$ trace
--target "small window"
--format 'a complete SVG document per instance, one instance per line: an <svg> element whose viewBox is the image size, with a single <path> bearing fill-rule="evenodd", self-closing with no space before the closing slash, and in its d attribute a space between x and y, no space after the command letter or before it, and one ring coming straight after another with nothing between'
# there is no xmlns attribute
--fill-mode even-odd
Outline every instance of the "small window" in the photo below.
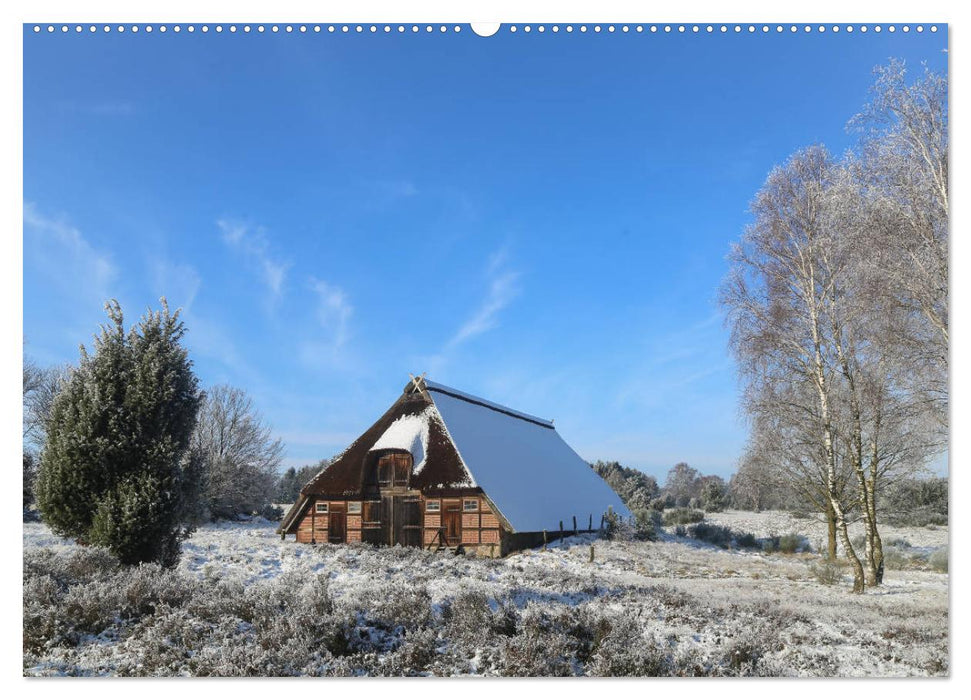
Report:
<svg viewBox="0 0 971 700"><path fill-rule="evenodd" d="M412 463L412 456L407 453L394 453L381 456L378 461L377 468L377 477L379 486L386 487L408 486Z"/></svg>
<svg viewBox="0 0 971 700"><path fill-rule="evenodd" d="M316 513L320 514L324 514L328 513L328 502L319 502L315 504Z"/></svg>
<svg viewBox="0 0 971 700"><path fill-rule="evenodd" d="M361 502L348 502L347 507L347 513L361 513L362 509L362 505Z"/></svg>
<svg viewBox="0 0 971 700"><path fill-rule="evenodd" d="M463 511L478 511L478 499L464 499L463 504Z"/></svg>
<svg viewBox="0 0 971 700"><path fill-rule="evenodd" d="M380 524L381 514L381 501L370 501L364 503L363 510L363 520L365 523L376 524Z"/></svg>
<svg viewBox="0 0 971 700"><path fill-rule="evenodd" d="M440 512L441 508L441 502L436 500L437 501L426 501L426 512Z"/></svg>

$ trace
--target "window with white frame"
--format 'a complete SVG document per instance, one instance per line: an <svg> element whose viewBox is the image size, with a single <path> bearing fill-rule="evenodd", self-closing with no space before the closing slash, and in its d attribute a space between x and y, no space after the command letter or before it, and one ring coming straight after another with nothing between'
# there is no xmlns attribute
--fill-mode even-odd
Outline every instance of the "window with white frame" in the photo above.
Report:
<svg viewBox="0 0 971 700"><path fill-rule="evenodd" d="M362 507L361 502L348 502L347 507L347 513L361 513Z"/></svg>
<svg viewBox="0 0 971 700"><path fill-rule="evenodd" d="M478 511L478 499L464 499L463 504L463 511L470 512Z"/></svg>
<svg viewBox="0 0 971 700"><path fill-rule="evenodd" d="M426 501L426 512L440 512L441 508L441 502L436 500L434 501Z"/></svg>
<svg viewBox="0 0 971 700"><path fill-rule="evenodd" d="M328 502L319 502L315 504L316 514L324 514L328 513Z"/></svg>

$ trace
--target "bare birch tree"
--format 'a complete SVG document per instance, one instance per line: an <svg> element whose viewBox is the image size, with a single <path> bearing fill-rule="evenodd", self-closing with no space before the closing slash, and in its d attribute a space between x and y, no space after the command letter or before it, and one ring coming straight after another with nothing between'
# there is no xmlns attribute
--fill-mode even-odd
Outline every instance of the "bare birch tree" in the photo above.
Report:
<svg viewBox="0 0 971 700"><path fill-rule="evenodd" d="M883 582L883 553L878 524L878 502L887 485L918 470L946 444L947 419L948 315L947 82L931 72L908 86L902 62L893 62L878 70L873 102L852 123L864 130L861 154L849 154L836 164L820 146L806 149L772 172L752 205L755 220L731 254L733 269L721 292L732 329L732 345L746 388L744 406L754 425L750 448L776 463L806 500L824 506L855 572L854 592ZM846 526L855 510L866 532L862 563L850 544Z"/></svg>
<svg viewBox="0 0 971 700"><path fill-rule="evenodd" d="M732 270L721 292L731 328L731 346L743 378L754 395L763 387L788 383L811 389L812 404L793 407L814 422L821 452L810 448L800 461L815 467L825 487L825 501L834 516L837 536L854 572L853 592L865 591L865 572L848 535L848 515L840 488L840 407L835 398L838 381L826 302L836 281L826 256L832 249L832 231L826 228L826 194L836 169L826 149L815 145L796 154L782 167L774 169L752 204L754 220L731 253ZM775 417L784 421L782 412Z"/></svg>
<svg viewBox="0 0 971 700"><path fill-rule="evenodd" d="M204 502L211 516L218 518L232 518L255 512L272 500L283 450L282 442L272 438L272 432L254 406L251 399L240 389L220 384L207 392L203 404L199 411L197 427L192 439L192 456L198 465Z"/></svg>
<svg viewBox="0 0 971 700"><path fill-rule="evenodd" d="M916 404L923 403L939 423L942 443L946 438L948 402L948 273L949 209L948 186L949 139L948 132L948 78L927 70L909 85L904 61L894 60L877 69L872 101L849 124L862 133L860 155L856 162L855 173L870 211L862 239L857 242L868 251L868 266L863 270L868 298L893 322L892 333L885 338L893 345L885 354L894 359Z"/></svg>

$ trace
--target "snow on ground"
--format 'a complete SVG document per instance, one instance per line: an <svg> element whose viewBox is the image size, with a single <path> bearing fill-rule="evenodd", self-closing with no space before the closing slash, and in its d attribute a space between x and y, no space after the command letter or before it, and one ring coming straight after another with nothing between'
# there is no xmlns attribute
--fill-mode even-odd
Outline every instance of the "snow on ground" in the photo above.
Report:
<svg viewBox="0 0 971 700"><path fill-rule="evenodd" d="M548 673L586 675L711 675L882 676L944 675L948 673L948 575L925 570L888 570L885 586L858 597L848 592L848 574L837 587L820 584L812 570L819 557L729 550L666 535L660 542L606 541L583 535L493 561L411 549L342 545L301 545L278 538L272 522L214 524L200 529L183 546L183 557L173 573L151 573L155 591L134 573L92 573L79 564L91 552L52 535L44 524L24 523L25 575L25 674L170 675L536 675ZM813 539L812 523L776 513L711 515L711 520L759 535L801 532ZM43 567L87 571L92 580L55 590L58 577ZM899 536L927 546L946 543L946 529L926 533L904 528ZM104 622L90 621L84 606L104 606ZM79 633L65 615L87 620ZM167 602L133 603L141 595Z"/></svg>
<svg viewBox="0 0 971 700"><path fill-rule="evenodd" d="M827 527L825 521L819 517L798 518L789 512L781 511L766 511L759 513L744 511L726 511L721 513L708 513L705 518L708 522L729 527L739 532L749 532L758 537L796 533L805 536L816 551L825 547L827 536ZM881 524L879 528L882 541L905 540L914 548L934 549L948 544L948 528L935 526L919 527L893 527L887 524ZM848 527L851 539L864 536L863 523L855 522Z"/></svg>

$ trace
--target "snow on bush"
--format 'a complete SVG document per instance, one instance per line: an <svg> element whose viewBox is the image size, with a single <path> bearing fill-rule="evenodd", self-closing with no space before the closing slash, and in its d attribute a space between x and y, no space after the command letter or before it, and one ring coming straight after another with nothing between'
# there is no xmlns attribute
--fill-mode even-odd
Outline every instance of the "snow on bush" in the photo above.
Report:
<svg viewBox="0 0 971 700"><path fill-rule="evenodd" d="M280 541L268 521L221 523L201 528L185 545L179 566L167 570L152 564L123 568L105 550L78 546L54 536L41 524L24 525L24 675L227 676L485 675L490 676L716 676L720 675L847 676L947 675L947 575L922 570L888 571L886 586L862 597L820 582L803 555L781 556L680 541L598 540L586 534L499 560L476 559L398 547L303 545Z"/></svg>

